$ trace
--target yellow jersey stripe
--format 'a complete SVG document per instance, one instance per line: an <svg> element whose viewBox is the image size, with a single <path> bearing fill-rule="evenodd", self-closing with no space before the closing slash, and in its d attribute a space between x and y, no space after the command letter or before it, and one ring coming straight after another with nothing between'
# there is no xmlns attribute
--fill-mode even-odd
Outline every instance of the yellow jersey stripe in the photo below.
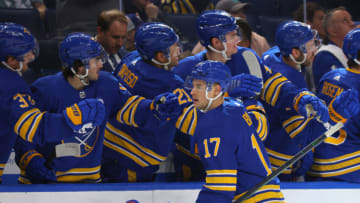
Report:
<svg viewBox="0 0 360 203"><path fill-rule="evenodd" d="M272 150L268 148L266 148L267 153L270 155L279 159L288 160L292 158L293 156L288 155L277 152Z"/></svg>
<svg viewBox="0 0 360 203"><path fill-rule="evenodd" d="M28 137L28 141L31 142L33 142L33 138L38 127L40 122L41 121L43 116L46 113L44 112L39 114L38 114L35 119L34 123L33 123L29 133L27 134L30 134L26 137Z"/></svg>
<svg viewBox="0 0 360 203"><path fill-rule="evenodd" d="M144 147L135 141L131 136L124 132L116 128L109 123L108 124L107 122L106 127L109 131L109 133L113 134L117 139L114 140L117 140L122 139L130 144L135 146L140 149L145 153L153 158L160 160L158 161L163 161L167 158L164 156L162 156L149 149ZM113 140L111 139L110 139L108 140Z"/></svg>
<svg viewBox="0 0 360 203"><path fill-rule="evenodd" d="M226 185L222 186L218 185L214 186L209 185L205 185L203 186L211 190L222 191L236 191L236 186L230 186Z"/></svg>
<svg viewBox="0 0 360 203"><path fill-rule="evenodd" d="M140 157L135 156L131 153L111 143L106 140L104 140L104 146L105 146L111 149L120 153L134 161L135 163L143 167L149 166L150 165L139 158ZM105 133L106 135L106 132Z"/></svg>
<svg viewBox="0 0 360 203"><path fill-rule="evenodd" d="M122 113L122 120L126 122L125 123L128 125L131 125L131 113L135 105L136 106L138 105L136 104L140 103L138 102L144 98L138 97L136 100L131 103L124 113L123 115Z"/></svg>
<svg viewBox="0 0 360 203"><path fill-rule="evenodd" d="M100 167L102 166L95 166L97 167L87 168L74 168L64 172L58 171L56 172L56 176L60 176L70 174L86 174L98 172L100 171Z"/></svg>
<svg viewBox="0 0 360 203"><path fill-rule="evenodd" d="M297 115L295 116L293 116L288 119L287 120L282 123L284 124L282 124L284 128L287 128L290 124L299 120L303 120L304 118L303 116Z"/></svg>
<svg viewBox="0 0 360 203"><path fill-rule="evenodd" d="M38 112L33 113L23 124L20 128L20 131L19 136L23 138L24 140L28 140L28 133L30 129L30 128L32 125L35 118L38 114L40 114L39 110Z"/></svg>
<svg viewBox="0 0 360 203"><path fill-rule="evenodd" d="M276 106L275 105L278 99L281 89L283 85L289 82L286 78L276 87L272 97L270 105L271 104L272 106Z"/></svg>
<svg viewBox="0 0 360 203"><path fill-rule="evenodd" d="M267 80L266 81L263 86L263 88L261 96L262 100L268 101L265 99L269 96L266 96L269 88L270 88L271 85L273 81L274 81L278 78L282 77L283 76L279 73L277 73L271 77Z"/></svg>
<svg viewBox="0 0 360 203"><path fill-rule="evenodd" d="M352 166L356 164L360 164L360 157L357 158L349 160L336 164L326 165L322 165L314 164L312 165L311 169L317 171L323 171L334 170L341 169L347 167Z"/></svg>
<svg viewBox="0 0 360 203"><path fill-rule="evenodd" d="M311 171L306 173L313 176L324 177L329 177L338 176L353 172L354 171L356 171L360 169L360 165L358 165L345 169L329 172L317 172Z"/></svg>
<svg viewBox="0 0 360 203"><path fill-rule="evenodd" d="M123 119L123 115L124 113L133 102L133 101L137 99L137 96L134 96L130 97L126 102L124 106L123 104L123 108L121 108L118 112L117 116L117 120L121 123L124 124L125 121L121 120Z"/></svg>
<svg viewBox="0 0 360 203"><path fill-rule="evenodd" d="M191 153L190 151L178 144L176 144L176 146L177 150L187 155L188 156L198 160L200 160L200 159L199 155Z"/></svg>
<svg viewBox="0 0 360 203"><path fill-rule="evenodd" d="M193 136L197 125L197 112L195 108L193 108L193 120L191 125L189 134L192 136Z"/></svg>
<svg viewBox="0 0 360 203"><path fill-rule="evenodd" d="M206 173L208 175L237 175L237 170L233 170L229 169L230 170L207 170Z"/></svg>
<svg viewBox="0 0 360 203"><path fill-rule="evenodd" d="M289 133L290 138L293 138L301 132L303 131L303 130L312 119L314 117L309 117L311 118L308 118L303 122L301 124L297 129Z"/></svg>
<svg viewBox="0 0 360 203"><path fill-rule="evenodd" d="M334 163L346 160L346 159L350 159L356 157L356 156L360 156L360 151L354 151L356 152L351 153L341 156L329 159L324 159L314 158L314 163L323 164L327 164Z"/></svg>
<svg viewBox="0 0 360 203"><path fill-rule="evenodd" d="M236 184L237 182L237 177L206 177L206 184L222 184L220 183L225 184Z"/></svg>
<svg viewBox="0 0 360 203"><path fill-rule="evenodd" d="M57 177L57 181L60 182L73 182L90 181L101 182L101 177L99 171L98 173L89 175L68 175Z"/></svg>
<svg viewBox="0 0 360 203"><path fill-rule="evenodd" d="M20 127L24 122L25 121L27 120L29 116L33 114L35 112L39 112L39 109L35 108L34 108L32 109L31 109L22 114L16 123L14 127L14 130L16 134L19 134L20 128Z"/></svg>
<svg viewBox="0 0 360 203"><path fill-rule="evenodd" d="M185 0L186 5L187 3L188 8L190 8L190 9L193 14L196 14L197 13L195 9L189 0Z"/></svg>
<svg viewBox="0 0 360 203"><path fill-rule="evenodd" d="M148 163L152 165L156 165L160 164L160 161L153 158L148 155L142 151L138 148L122 139L116 136L110 132L106 130L105 133L105 137L114 144L120 147L121 147L127 151L139 157Z"/></svg>
<svg viewBox="0 0 360 203"><path fill-rule="evenodd" d="M274 95L274 91L275 93L279 86L279 85L283 85L281 83L287 80L287 78L286 78L282 76L282 77L275 79L269 87L266 94L266 99L265 101L270 104L273 105L272 103L274 102L272 102Z"/></svg>

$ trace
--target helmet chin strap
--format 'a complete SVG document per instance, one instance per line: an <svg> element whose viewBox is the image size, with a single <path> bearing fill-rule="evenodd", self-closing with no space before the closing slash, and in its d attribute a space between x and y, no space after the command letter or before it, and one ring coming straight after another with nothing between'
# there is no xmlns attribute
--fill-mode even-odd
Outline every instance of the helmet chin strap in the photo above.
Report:
<svg viewBox="0 0 360 203"><path fill-rule="evenodd" d="M214 101L217 99L221 96L223 92L221 91L217 96L213 98L209 98L208 96L208 92L207 90L205 95L207 100L209 100L207 107L203 110L199 110L204 113L208 112L209 109L213 102Z"/></svg>
<svg viewBox="0 0 360 203"><path fill-rule="evenodd" d="M356 64L360 65L360 61L356 59L353 59Z"/></svg>
<svg viewBox="0 0 360 203"><path fill-rule="evenodd" d="M13 68L4 61L0 62L6 67L11 70L17 72L19 76L22 76L22 73L21 72L23 68L23 62L21 61L19 62L20 66L20 68L19 69L15 69Z"/></svg>
<svg viewBox="0 0 360 203"><path fill-rule="evenodd" d="M301 64L303 64L306 60L307 54L305 53L303 53L304 57L302 61L298 61L294 58L292 54L289 55L290 59L295 63L296 63L296 67L298 71L301 71Z"/></svg>
<svg viewBox="0 0 360 203"><path fill-rule="evenodd" d="M208 44L209 49L217 53L218 53L222 54L223 58L227 61L231 59L232 58L230 58L226 55L227 47L226 42L222 42L224 47L224 50L221 51L214 48L213 46L209 45Z"/></svg>
<svg viewBox="0 0 360 203"><path fill-rule="evenodd" d="M81 83L85 86L88 86L89 84L89 82L84 80L88 77L88 70L86 67L85 71L87 72L83 75L77 74L73 67L70 68L72 69L70 69L75 76L79 78Z"/></svg>
<svg viewBox="0 0 360 203"><path fill-rule="evenodd" d="M152 59L151 61L156 64L162 66L163 66L166 71L169 71L168 65L171 63L171 59L172 58L168 57L168 62L164 63L162 63L153 58Z"/></svg>

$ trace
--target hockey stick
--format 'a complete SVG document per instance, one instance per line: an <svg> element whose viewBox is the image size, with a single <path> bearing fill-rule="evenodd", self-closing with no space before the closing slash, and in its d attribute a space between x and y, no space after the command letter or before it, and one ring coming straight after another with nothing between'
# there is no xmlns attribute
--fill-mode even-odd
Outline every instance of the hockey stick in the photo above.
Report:
<svg viewBox="0 0 360 203"><path fill-rule="evenodd" d="M300 151L296 154L295 154L293 158L289 160L284 164L274 171L268 176L261 181L252 188L240 198L234 201L234 203L240 203L244 201L250 197L252 195L259 189L268 183L274 178L281 174L284 170L294 163L300 159L310 151L314 148L321 144L324 140L332 135L342 128L345 125L341 122L338 122L336 125L332 126L323 134L314 140Z"/></svg>
<svg viewBox="0 0 360 203"><path fill-rule="evenodd" d="M248 67L250 74L258 77L262 79L261 84L263 84L263 78L261 68L261 66L258 59L254 54L253 52L247 50L242 53L244 59ZM260 94L259 92L258 94Z"/></svg>

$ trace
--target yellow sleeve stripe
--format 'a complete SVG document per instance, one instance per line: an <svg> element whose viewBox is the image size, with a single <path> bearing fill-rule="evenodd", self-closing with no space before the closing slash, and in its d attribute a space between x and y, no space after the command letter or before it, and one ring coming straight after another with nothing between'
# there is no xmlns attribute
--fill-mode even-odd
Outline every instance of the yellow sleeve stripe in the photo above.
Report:
<svg viewBox="0 0 360 203"><path fill-rule="evenodd" d="M265 110L262 106L258 105L249 105L251 106L246 106L246 110L253 112L254 111L259 111L265 114Z"/></svg>
<svg viewBox="0 0 360 203"><path fill-rule="evenodd" d="M231 170L208 170L206 171L207 175L237 175L237 170L233 170L229 169Z"/></svg>
<svg viewBox="0 0 360 203"><path fill-rule="evenodd" d="M313 164L311 168L312 170L319 171L326 171L342 169L346 167L352 166L358 164L360 164L360 157L354 159L352 159L345 161L344 161L340 163L327 165L323 165Z"/></svg>
<svg viewBox="0 0 360 203"><path fill-rule="evenodd" d="M134 121L134 118L136 110L140 101L144 99L145 98L137 96L133 96L129 98L122 109L118 111L117 119L120 123L128 125L131 125L135 127L139 127L138 126Z"/></svg>
<svg viewBox="0 0 360 203"><path fill-rule="evenodd" d="M335 99L335 97L330 103L328 109L330 118L335 122L342 122L344 123L348 120L342 116L338 113L337 113L333 107L333 103Z"/></svg>
<svg viewBox="0 0 360 203"><path fill-rule="evenodd" d="M250 203L255 202L259 202L263 200L264 199L253 199L255 197L259 194L266 194L268 190L268 192L279 191L275 193L281 193L279 194L273 194L276 196L272 197L271 198L271 199L275 197L276 198L284 198L280 190L280 186L278 185L266 185L262 187L251 197L251 198L245 201L243 202ZM247 191L244 192L240 194L235 196L234 199L235 200L239 199L241 197L246 194ZM250 201L249 201L250 199L252 200Z"/></svg>
<svg viewBox="0 0 360 203"><path fill-rule="evenodd" d="M19 168L25 170L32 159L33 158L36 156L44 157L42 156L44 155L42 155L35 150L31 150L29 151L22 155L22 156L19 163Z"/></svg>
<svg viewBox="0 0 360 203"><path fill-rule="evenodd" d="M3 164L0 164L0 169L4 169L6 164L7 163Z"/></svg>
<svg viewBox="0 0 360 203"><path fill-rule="evenodd" d="M206 177L206 184L236 184L237 182L237 177Z"/></svg>
<svg viewBox="0 0 360 203"><path fill-rule="evenodd" d="M301 98L305 95L311 95L316 96L312 93L307 91L302 91L304 92L300 92L294 99L294 103L293 101L294 105L294 108L297 113L298 111L298 104Z"/></svg>
<svg viewBox="0 0 360 203"><path fill-rule="evenodd" d="M293 156L288 155L277 152L272 150L268 148L266 148L266 150L268 154L269 155L275 157L279 159L288 160L292 158Z"/></svg>
<svg viewBox="0 0 360 203"><path fill-rule="evenodd" d="M179 3L181 10L181 14L187 14L188 13L185 7L183 2L181 1L177 2Z"/></svg>
<svg viewBox="0 0 360 203"><path fill-rule="evenodd" d="M279 84L276 88L274 92L275 92L272 97L270 105L271 104L272 106L276 106L275 105L278 99L281 89L284 84L288 83L290 82L286 79L287 80L280 83L282 84Z"/></svg>
<svg viewBox="0 0 360 203"><path fill-rule="evenodd" d="M188 156L198 160L200 160L200 159L199 155L194 154L190 152L190 151L178 144L176 144L176 146L177 150L187 155Z"/></svg>
<svg viewBox="0 0 360 203"><path fill-rule="evenodd" d="M113 134L114 138L117 138L114 140L117 140L127 145L132 145L139 149L143 152L147 154L147 155L160 161L163 161L167 158L164 156L160 155L149 149L144 147L140 144L135 141L131 136L124 132L116 128L109 123L106 124L106 129L110 131L109 132Z"/></svg>
<svg viewBox="0 0 360 203"><path fill-rule="evenodd" d="M56 176L61 176L71 174L87 174L96 173L100 171L100 166L95 166L97 167L87 168L74 168L64 172L58 171L56 172Z"/></svg>
<svg viewBox="0 0 360 203"><path fill-rule="evenodd" d="M193 108L193 120L191 125L189 134L192 136L193 136L197 125L197 112L195 108Z"/></svg>
<svg viewBox="0 0 360 203"><path fill-rule="evenodd" d="M89 175L66 175L58 177L57 176L57 181L60 182L79 182L86 181L101 182L101 178L100 173L99 171L98 173Z"/></svg>
<svg viewBox="0 0 360 203"><path fill-rule="evenodd" d="M282 85L288 82L289 82L287 78L283 76L279 73L277 73L266 82L266 87L264 84L265 89L263 90L265 91L264 94L265 101L273 106L274 106L278 98ZM271 79L272 78L274 79Z"/></svg>
<svg viewBox="0 0 360 203"><path fill-rule="evenodd" d="M28 134L27 138L29 139L26 139L30 142L33 142L33 138L41 120L42 120L42 118L45 113L46 112L39 114L38 114L34 120L35 120L34 123L33 123L29 133Z"/></svg>
<svg viewBox="0 0 360 203"><path fill-rule="evenodd" d="M355 166L348 168L340 170L332 171L328 172L324 171L318 172L312 171L306 173L313 176L322 177L329 177L338 176L350 173L356 171L358 171L360 169L360 165L355 165Z"/></svg>
<svg viewBox="0 0 360 203"><path fill-rule="evenodd" d="M194 109L192 104L191 106L190 106L184 110L183 114L179 117L176 123L176 128L180 130L183 133L191 135L194 135L197 123L197 113L195 107Z"/></svg>
<svg viewBox="0 0 360 203"><path fill-rule="evenodd" d="M279 73L277 73L271 77L264 83L261 95L262 100L268 101L264 98L268 98L269 96L268 97L267 94L268 90L271 86L272 83L277 79L282 77L283 76ZM271 94L270 96L271 97Z"/></svg>
<svg viewBox="0 0 360 203"><path fill-rule="evenodd" d="M270 161L272 167L272 171L276 170L279 167L283 165L286 161L280 160L273 157L269 157L269 161ZM291 165L285 169L282 173L283 174L291 174L291 173L293 166Z"/></svg>
<svg viewBox="0 0 360 203"><path fill-rule="evenodd" d="M352 153L351 153L341 156L329 159L324 159L314 158L314 161L312 162L319 164L327 164L339 162L349 159L351 159L355 157L360 156L360 151L356 151Z"/></svg>
<svg viewBox="0 0 360 203"><path fill-rule="evenodd" d="M134 162L142 167L145 167L150 165L144 161L143 160L122 148L115 145L109 142L105 139L104 142L104 146L105 146L111 149L120 153L134 161ZM105 136L107 136L108 131L105 131Z"/></svg>
<svg viewBox="0 0 360 203"><path fill-rule="evenodd" d="M261 113L254 111L252 112L250 112L254 115L258 122L258 125L257 130L256 130L261 140L264 141L266 138L268 134L267 118Z"/></svg>
<svg viewBox="0 0 360 203"><path fill-rule="evenodd" d="M172 4L173 10L175 15L176 14L179 12L176 5L176 4L175 0Z"/></svg>
<svg viewBox="0 0 360 203"><path fill-rule="evenodd" d="M236 186L230 186L226 185L222 186L218 185L214 186L209 185L205 185L203 186L211 190L222 191L236 191Z"/></svg>
<svg viewBox="0 0 360 203"><path fill-rule="evenodd" d="M189 9L190 7L190 9L193 14L196 14L197 13L193 6L189 0L185 0L185 2L188 7Z"/></svg>
<svg viewBox="0 0 360 203"><path fill-rule="evenodd" d="M22 175L20 175L18 179L19 182L23 184L32 184L30 180L26 178ZM25 176L25 171L24 174Z"/></svg>
<svg viewBox="0 0 360 203"><path fill-rule="evenodd" d="M303 118L305 117L298 115L294 116L293 116L288 119L289 120L284 121L282 125L283 125L284 128L286 128L291 124L297 121L305 119Z"/></svg>
<svg viewBox="0 0 360 203"><path fill-rule="evenodd" d="M139 157L152 165L157 165L161 162L158 160L157 160L150 156L145 152L144 153L144 148L140 148L139 150L138 146L135 146L116 136L110 132L106 130L105 133L107 141L111 142L113 144L123 148L125 150L132 154L133 154Z"/></svg>
<svg viewBox="0 0 360 203"><path fill-rule="evenodd" d="M34 113L36 112L40 112L40 110L36 108L32 108L34 109L31 109L22 114L16 123L14 128L14 132L17 134L19 134L20 128L22 125L28 118L30 116Z"/></svg>
<svg viewBox="0 0 360 203"><path fill-rule="evenodd" d="M292 138L293 138L301 132L307 125L312 119L313 118L306 118L308 119L304 120L298 128L292 130L292 132L288 132L288 133L291 139Z"/></svg>
<svg viewBox="0 0 360 203"><path fill-rule="evenodd" d="M29 134L27 133L30 133L31 128L34 122L35 118L38 118L36 117L42 113L38 112L40 111L33 113L23 124L20 128L20 131L19 136L23 138L25 140L31 141L29 139Z"/></svg>

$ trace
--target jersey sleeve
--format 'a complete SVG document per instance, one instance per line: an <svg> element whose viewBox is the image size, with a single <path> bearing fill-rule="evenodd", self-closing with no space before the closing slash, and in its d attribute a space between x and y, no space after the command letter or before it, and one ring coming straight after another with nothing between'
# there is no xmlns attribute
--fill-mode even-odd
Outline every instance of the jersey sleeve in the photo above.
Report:
<svg viewBox="0 0 360 203"><path fill-rule="evenodd" d="M14 132L18 135L23 139L27 141L36 143L41 144L48 142L59 142L64 136L68 136L72 134L71 128L67 125L63 114L58 114L41 111L35 106L35 102L31 97L30 93L19 93L9 98L8 97L7 105L10 111L9 118L14 127Z"/></svg>
<svg viewBox="0 0 360 203"><path fill-rule="evenodd" d="M258 135L263 142L265 141L269 133L269 128L270 128L268 119L267 118L265 110L261 102L254 99L245 99L244 102L245 107L252 121Z"/></svg>

